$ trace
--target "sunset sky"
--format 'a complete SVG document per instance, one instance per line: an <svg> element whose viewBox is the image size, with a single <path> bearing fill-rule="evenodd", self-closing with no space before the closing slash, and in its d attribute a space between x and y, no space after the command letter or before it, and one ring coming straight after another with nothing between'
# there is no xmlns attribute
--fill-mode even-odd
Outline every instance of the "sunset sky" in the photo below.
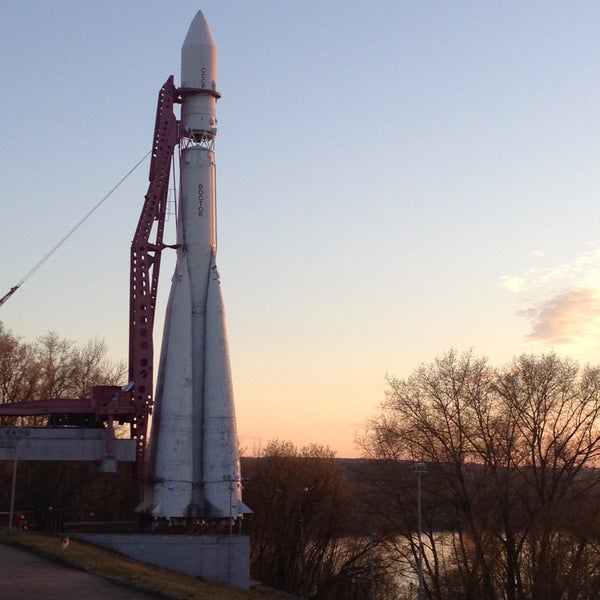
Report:
<svg viewBox="0 0 600 600"><path fill-rule="evenodd" d="M203 9L219 50L219 128L217 137L219 266L227 314L240 441L247 455L274 439L326 443L341 456L358 456L354 438L384 399L386 374L402 377L452 347L486 357L499 366L521 353L555 351L583 362L600 363L600 2L582 2L343 0L118 1L4 0L0 6L1 132L0 297L17 283L150 150L158 90L171 73L179 82L180 48L195 11ZM127 359L129 248L147 187L147 160L23 286L0 310L0 321L15 334L32 341L51 330L79 344L96 337L105 339L113 359ZM166 252L159 308L164 308L174 261Z"/></svg>

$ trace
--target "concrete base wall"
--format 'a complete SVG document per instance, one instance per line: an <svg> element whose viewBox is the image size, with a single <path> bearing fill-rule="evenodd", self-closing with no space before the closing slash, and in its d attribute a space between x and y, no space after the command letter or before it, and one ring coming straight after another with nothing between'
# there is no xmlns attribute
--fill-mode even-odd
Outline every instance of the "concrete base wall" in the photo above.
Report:
<svg viewBox="0 0 600 600"><path fill-rule="evenodd" d="M98 428L0 428L0 460L14 460L17 451L19 461L42 461L46 460L59 461L101 461L109 457L117 461L134 461L136 457L135 446L135 440L127 439L117 439L107 442L107 430Z"/></svg>
<svg viewBox="0 0 600 600"><path fill-rule="evenodd" d="M84 541L113 549L138 561L155 565L188 575L197 576L230 584L243 589L250 589L250 541L248 536L234 535L213 536L118 534L77 534L75 537Z"/></svg>

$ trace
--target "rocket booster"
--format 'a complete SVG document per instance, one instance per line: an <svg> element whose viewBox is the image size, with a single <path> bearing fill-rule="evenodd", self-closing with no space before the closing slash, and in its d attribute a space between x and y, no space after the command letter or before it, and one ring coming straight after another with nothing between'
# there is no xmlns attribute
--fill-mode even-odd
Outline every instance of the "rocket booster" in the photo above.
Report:
<svg viewBox="0 0 600 600"><path fill-rule="evenodd" d="M217 49L204 15L199 11L193 19L183 45L181 54L180 193L177 220L177 261L166 312L156 390L155 412L153 416L147 482L140 510L148 511L155 517L182 518L234 518L250 510L241 501L241 481L233 393L224 308L216 262L216 188L214 142L217 130L216 102L220 95L217 91Z"/></svg>

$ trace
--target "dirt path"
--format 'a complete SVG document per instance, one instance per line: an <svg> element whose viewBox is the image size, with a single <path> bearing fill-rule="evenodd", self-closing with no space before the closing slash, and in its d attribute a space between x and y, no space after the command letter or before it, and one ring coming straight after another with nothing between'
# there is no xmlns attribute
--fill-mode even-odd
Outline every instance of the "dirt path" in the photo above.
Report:
<svg viewBox="0 0 600 600"><path fill-rule="evenodd" d="M107 599L130 600L146 600L157 597L146 593L117 585L101 577L73 568L56 563L20 549L0 544L0 595L3 600L98 600Z"/></svg>

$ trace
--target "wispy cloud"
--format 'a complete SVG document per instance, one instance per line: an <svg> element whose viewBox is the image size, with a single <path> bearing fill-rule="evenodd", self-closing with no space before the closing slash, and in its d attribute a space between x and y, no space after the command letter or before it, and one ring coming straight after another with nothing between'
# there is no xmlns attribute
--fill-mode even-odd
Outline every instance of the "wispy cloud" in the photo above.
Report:
<svg viewBox="0 0 600 600"><path fill-rule="evenodd" d="M511 276L505 275L501 277L500 286L509 291L516 294L520 293L526 285L527 281L524 277L518 276Z"/></svg>
<svg viewBox="0 0 600 600"><path fill-rule="evenodd" d="M600 245L596 244L573 258L570 262L561 262L553 265L535 266L520 275L502 275L499 285L506 290L523 297L524 307L517 311L518 316L528 319L531 324L531 331L527 336L529 340L557 345L577 344L588 341L597 336L600 330ZM538 259L545 258L545 252L537 250L532 254Z"/></svg>
<svg viewBox="0 0 600 600"><path fill-rule="evenodd" d="M558 345L574 344L586 341L591 334L597 335L600 324L600 290L584 289L575 289L560 293L541 302L534 306L527 309L518 311L516 315L528 318L533 328L527 337L534 341L548 342Z"/></svg>

